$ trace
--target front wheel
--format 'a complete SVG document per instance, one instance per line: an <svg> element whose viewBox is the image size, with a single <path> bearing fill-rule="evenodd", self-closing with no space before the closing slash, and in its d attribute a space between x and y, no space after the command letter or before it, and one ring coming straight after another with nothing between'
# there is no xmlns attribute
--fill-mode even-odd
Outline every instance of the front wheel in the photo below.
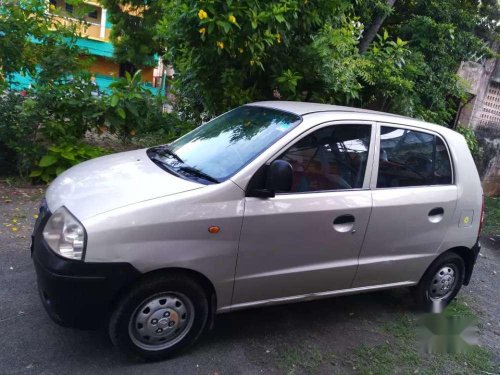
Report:
<svg viewBox="0 0 500 375"><path fill-rule="evenodd" d="M161 276L143 281L135 287L119 302L110 319L109 328L110 338L115 345L126 354L132 357L148 361L161 360L167 358L195 341L202 332L207 322L209 310L207 297L202 287L192 279L181 275L173 275L169 276Z"/></svg>
<svg viewBox="0 0 500 375"><path fill-rule="evenodd" d="M440 312L450 303L460 290L464 280L465 268L463 259L457 254L452 252L448 252L441 255L431 264L414 290L414 294L418 304L421 309L427 312Z"/></svg>

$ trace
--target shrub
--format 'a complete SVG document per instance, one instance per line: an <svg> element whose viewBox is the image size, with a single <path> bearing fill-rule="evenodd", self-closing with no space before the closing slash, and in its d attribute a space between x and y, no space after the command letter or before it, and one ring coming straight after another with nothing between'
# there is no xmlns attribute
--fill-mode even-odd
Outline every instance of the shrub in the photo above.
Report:
<svg viewBox="0 0 500 375"><path fill-rule="evenodd" d="M476 136L474 132L471 128L462 126L458 126L456 130L459 133L463 135L471 152L475 159L481 156L481 150Z"/></svg>
<svg viewBox="0 0 500 375"><path fill-rule="evenodd" d="M67 169L77 164L90 159L105 155L107 153L106 150L83 143L76 144L66 144L49 147L46 154L40 159L36 168L31 172L30 177L47 183Z"/></svg>
<svg viewBox="0 0 500 375"><path fill-rule="evenodd" d="M162 97L153 95L142 83L141 78L141 71L139 70L132 76L127 72L124 77L117 80L110 85L111 92L109 97L105 97L103 101L107 104L106 123L110 131L124 138L128 138L148 133L155 132L170 126L170 124L164 122L166 116L162 110Z"/></svg>
<svg viewBox="0 0 500 375"><path fill-rule="evenodd" d="M97 98L91 94L95 88L88 75L82 75L69 80L64 80L43 84L35 84L33 89L29 93L9 91L0 97L0 158L4 160L0 165L2 174L16 172L21 176L26 176L37 164L40 158L52 144L77 144L82 141L86 132L95 128L104 123L104 113L105 103L101 98Z"/></svg>
<svg viewBox="0 0 500 375"><path fill-rule="evenodd" d="M9 174L15 172L24 177L28 174L33 164L40 156L43 152L43 146L38 143L37 138L39 127L36 112L26 109L31 108L36 109L36 101L32 98L24 96L24 93L12 92L7 92L0 96L0 174Z"/></svg>
<svg viewBox="0 0 500 375"><path fill-rule="evenodd" d="M37 118L40 125L40 130L48 144L79 142L88 130L96 129L104 124L106 102L95 94L97 87L92 82L88 73L81 73L73 77L55 82L35 84L31 96L33 101L31 106L26 106L25 110L30 112Z"/></svg>

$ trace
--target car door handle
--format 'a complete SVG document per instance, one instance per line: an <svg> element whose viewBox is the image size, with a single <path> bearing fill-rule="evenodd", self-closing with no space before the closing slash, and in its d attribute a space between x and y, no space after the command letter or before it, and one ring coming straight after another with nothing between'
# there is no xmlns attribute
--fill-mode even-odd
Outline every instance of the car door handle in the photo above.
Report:
<svg viewBox="0 0 500 375"><path fill-rule="evenodd" d="M441 207L436 207L438 208L433 208L433 209L429 211L428 216L429 221L433 223L437 223L441 221L443 219L444 215L444 209Z"/></svg>
<svg viewBox="0 0 500 375"><path fill-rule="evenodd" d="M333 222L333 228L338 232L343 233L351 231L353 233L355 233L355 230L353 229L355 222L355 218L353 215L347 214L346 215L342 215L337 217Z"/></svg>

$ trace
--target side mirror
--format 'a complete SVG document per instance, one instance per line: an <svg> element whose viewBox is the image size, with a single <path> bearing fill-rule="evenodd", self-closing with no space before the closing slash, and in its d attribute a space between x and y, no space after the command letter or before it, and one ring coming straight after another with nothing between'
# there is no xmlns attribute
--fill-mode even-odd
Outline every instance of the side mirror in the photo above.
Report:
<svg viewBox="0 0 500 375"><path fill-rule="evenodd" d="M286 192L291 190L293 179L293 169L290 163L286 161L278 159L272 162L268 169L266 183L266 188L273 192L277 192L279 191Z"/></svg>
<svg viewBox="0 0 500 375"><path fill-rule="evenodd" d="M286 192L291 190L293 179L293 167L287 161L281 160L275 160L266 168L265 179L263 173L259 185L263 186L265 181L265 188L261 188L251 189L249 196L264 198L270 198L275 196L275 192Z"/></svg>

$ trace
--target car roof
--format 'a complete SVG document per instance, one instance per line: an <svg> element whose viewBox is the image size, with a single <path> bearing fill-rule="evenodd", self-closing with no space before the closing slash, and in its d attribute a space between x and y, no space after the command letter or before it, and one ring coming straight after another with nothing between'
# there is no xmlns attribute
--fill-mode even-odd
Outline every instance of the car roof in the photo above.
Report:
<svg viewBox="0 0 500 375"><path fill-rule="evenodd" d="M272 108L290 112L301 116L313 113L322 112L353 112L360 113L384 115L404 118L404 116L376 111L351 107L309 102L285 101L262 101L248 104L248 105Z"/></svg>
<svg viewBox="0 0 500 375"><path fill-rule="evenodd" d="M311 115L317 113L333 112L340 113L354 113L374 116L374 121L385 122L394 122L398 124L414 126L434 131L446 137L453 137L457 136L462 137L460 134L444 126L430 123L404 116L388 113L352 107L341 106L326 104L306 102L286 101L262 101L246 104L252 106L271 108L293 113L300 116Z"/></svg>

